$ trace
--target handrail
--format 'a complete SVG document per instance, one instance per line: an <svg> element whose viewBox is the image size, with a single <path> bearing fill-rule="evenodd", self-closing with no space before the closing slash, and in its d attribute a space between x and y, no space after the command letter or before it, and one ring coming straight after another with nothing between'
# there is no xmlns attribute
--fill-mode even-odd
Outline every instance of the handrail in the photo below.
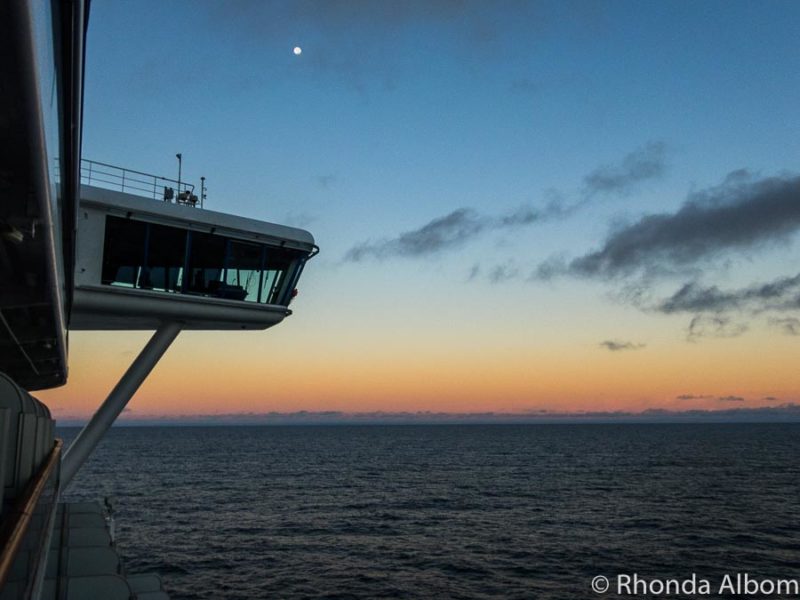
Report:
<svg viewBox="0 0 800 600"><path fill-rule="evenodd" d="M120 167L103 162L86 159L81 160L82 163L98 165L109 168L123 170L129 173L133 173L138 175L142 175L148 177L158 177L149 173L139 171L127 168ZM172 182L177 183L177 180L174 180L159 176L158 178L161 179ZM182 182L182 185L187 185L193 189L194 186L185 182Z"/></svg>
<svg viewBox="0 0 800 600"><path fill-rule="evenodd" d="M53 449L36 477L31 479L11 513L12 521L7 521L0 536L0 590L4 586L14 560L22 544L37 505L54 469L59 465L63 440L56 439Z"/></svg>
<svg viewBox="0 0 800 600"><path fill-rule="evenodd" d="M166 177L83 158L80 171L81 182L90 185L99 183L103 187L124 192L129 189L153 198L202 208L204 192L202 189L200 199L194 194L195 184Z"/></svg>

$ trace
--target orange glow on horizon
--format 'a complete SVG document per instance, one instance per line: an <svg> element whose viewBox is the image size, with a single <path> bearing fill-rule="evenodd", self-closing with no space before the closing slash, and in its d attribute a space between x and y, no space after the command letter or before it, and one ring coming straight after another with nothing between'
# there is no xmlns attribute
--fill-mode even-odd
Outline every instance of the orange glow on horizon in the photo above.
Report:
<svg viewBox="0 0 800 600"><path fill-rule="evenodd" d="M190 333L182 334L130 403L131 415L151 416L312 411L370 412L525 413L540 411L558 412L714 409L763 406L780 402L762 400L768 396L791 402L800 380L785 340L772 340L770 352L753 356L749 344L723 343L688 344L682 341L638 351L608 352L595 346L569 347L565 345L495 348L488 354L479 345L449 347L433 344L412 348L402 345L386 348L384 352L360 350L357 346L331 354L326 346L306 346L299 340L269 336ZM74 335L70 382L63 388L37 393L60 416L84 417L92 413L125 370L149 336L147 332L120 336L88 334ZM747 402L722 402L718 397L742 396ZM698 396L690 401L677 399L682 395Z"/></svg>

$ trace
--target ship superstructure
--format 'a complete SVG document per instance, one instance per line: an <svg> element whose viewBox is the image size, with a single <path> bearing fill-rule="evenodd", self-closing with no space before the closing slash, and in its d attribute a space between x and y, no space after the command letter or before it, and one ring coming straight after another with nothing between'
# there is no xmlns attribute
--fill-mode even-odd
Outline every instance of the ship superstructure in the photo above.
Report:
<svg viewBox="0 0 800 600"><path fill-rule="evenodd" d="M128 574L115 550L106 508L96 503L62 503L60 497L86 459L181 330L263 330L285 319L306 261L318 251L310 232L204 209L204 183L199 195L184 181L81 159L82 98L85 32L88 20L88 0L1 0L0 5L0 63L4 88L15 92L0 95L0 291L0 541L0 600L45 598L79 600L91 598L157 600L167 597L156 574ZM55 436L52 414L29 392L63 385L67 382L68 330L154 330L154 335L67 450Z"/></svg>

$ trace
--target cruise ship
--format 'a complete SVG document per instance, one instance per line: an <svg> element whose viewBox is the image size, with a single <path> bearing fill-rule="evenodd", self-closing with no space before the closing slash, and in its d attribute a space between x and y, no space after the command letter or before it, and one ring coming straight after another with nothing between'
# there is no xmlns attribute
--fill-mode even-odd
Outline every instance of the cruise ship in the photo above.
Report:
<svg viewBox="0 0 800 600"><path fill-rule="evenodd" d="M204 187L124 167L81 158L85 45L90 0L0 0L0 67L4 92L0 100L0 401L0 600L45 599L122 599L158 600L170 597L157 573L130 573L115 547L111 518L105 504L62 502L64 491L148 375L182 330L265 330L291 315L289 306L306 262L319 251L311 234L304 230L206 210ZM98 409L67 449L57 437L51 412L31 393L68 384L68 339L70 330L150 330L155 332L107 397L98 399Z"/></svg>

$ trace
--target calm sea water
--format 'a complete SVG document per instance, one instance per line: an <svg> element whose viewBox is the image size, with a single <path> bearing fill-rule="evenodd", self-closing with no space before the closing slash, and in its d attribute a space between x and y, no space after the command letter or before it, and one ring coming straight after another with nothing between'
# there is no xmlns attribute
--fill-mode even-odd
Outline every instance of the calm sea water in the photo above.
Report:
<svg viewBox="0 0 800 600"><path fill-rule="evenodd" d="M116 498L118 547L130 571L159 571L174 599L305 598L592 598L589 582L597 574L634 573L653 578L715 577L738 571L761 577L800 577L800 425L702 425L373 426L114 428L78 477L69 495L73 499ZM68 441L78 430L61 430Z"/></svg>

